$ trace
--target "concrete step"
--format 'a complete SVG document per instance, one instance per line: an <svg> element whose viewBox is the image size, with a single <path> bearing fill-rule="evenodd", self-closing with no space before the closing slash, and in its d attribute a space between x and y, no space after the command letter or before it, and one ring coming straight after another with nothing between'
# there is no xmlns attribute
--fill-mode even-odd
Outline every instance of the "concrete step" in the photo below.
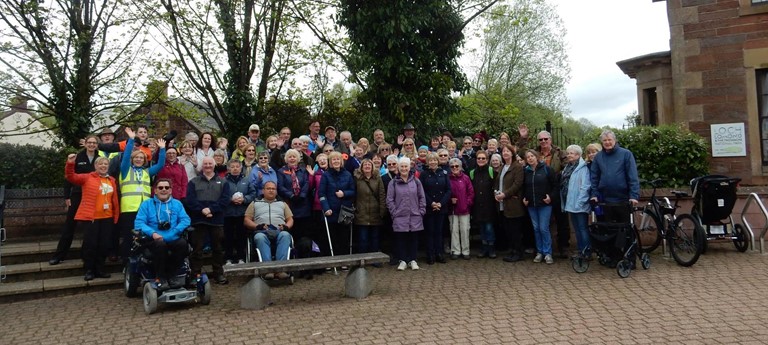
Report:
<svg viewBox="0 0 768 345"><path fill-rule="evenodd" d="M122 288L123 280L123 274L113 274L110 278L85 281L82 275L56 278L33 280L9 283L0 283L0 303L6 303L23 300L53 297L57 296L91 292L109 289L117 289Z"/></svg>
<svg viewBox="0 0 768 345"><path fill-rule="evenodd" d="M53 255L56 250L58 243L58 239L43 238L45 239L32 239L21 242L4 242L0 248L1 261L3 265L7 265L36 262L47 262ZM68 254L65 260L74 260L80 258L80 251L82 244L82 240L77 238L73 242Z"/></svg>
<svg viewBox="0 0 768 345"><path fill-rule="evenodd" d="M57 265L49 265L48 261L40 262L32 262L6 265L3 260L5 278L2 282L7 283L49 279L84 275L83 262L77 258L72 260L66 260ZM104 269L105 273L109 273L122 272L122 262L114 262L106 261Z"/></svg>

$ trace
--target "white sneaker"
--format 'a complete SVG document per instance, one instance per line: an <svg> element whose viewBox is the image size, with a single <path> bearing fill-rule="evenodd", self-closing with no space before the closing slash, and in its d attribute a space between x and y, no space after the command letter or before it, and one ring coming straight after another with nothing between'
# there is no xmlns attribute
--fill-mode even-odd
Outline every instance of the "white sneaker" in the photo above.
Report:
<svg viewBox="0 0 768 345"><path fill-rule="evenodd" d="M403 271L405 270L407 266L406 262L401 260L400 262L399 260L399 264L397 268L398 271Z"/></svg>
<svg viewBox="0 0 768 345"><path fill-rule="evenodd" d="M416 261L415 260L411 260L409 264L411 269L414 270L419 270L419 267Z"/></svg>
<svg viewBox="0 0 768 345"><path fill-rule="evenodd" d="M232 261L230 260L226 260L225 266L229 266L233 265Z"/></svg>
<svg viewBox="0 0 768 345"><path fill-rule="evenodd" d="M545 256L544 260L546 264L553 264L554 262L553 258L551 254L549 254Z"/></svg>
<svg viewBox="0 0 768 345"><path fill-rule="evenodd" d="M241 258L239 261L238 259L238 264L244 264L245 263Z"/></svg>
<svg viewBox="0 0 768 345"><path fill-rule="evenodd" d="M543 255L540 253L538 253L533 260L534 263L538 263L542 262L543 258Z"/></svg>

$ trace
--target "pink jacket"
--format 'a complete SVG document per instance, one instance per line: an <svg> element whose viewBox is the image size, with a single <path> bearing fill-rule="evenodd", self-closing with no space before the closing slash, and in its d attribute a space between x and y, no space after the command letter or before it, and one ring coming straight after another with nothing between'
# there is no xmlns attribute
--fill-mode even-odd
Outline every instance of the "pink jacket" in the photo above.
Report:
<svg viewBox="0 0 768 345"><path fill-rule="evenodd" d="M451 186L451 198L457 198L457 203L453 205L451 215L467 215L470 213L474 199L474 189L469 176L462 172L459 176L452 174L450 174L449 178Z"/></svg>
<svg viewBox="0 0 768 345"><path fill-rule="evenodd" d="M312 211L321 211L322 207L319 198L319 188L321 178L324 172L324 170L318 167L317 167L314 172L309 181L310 185L309 187L311 192L313 196Z"/></svg>

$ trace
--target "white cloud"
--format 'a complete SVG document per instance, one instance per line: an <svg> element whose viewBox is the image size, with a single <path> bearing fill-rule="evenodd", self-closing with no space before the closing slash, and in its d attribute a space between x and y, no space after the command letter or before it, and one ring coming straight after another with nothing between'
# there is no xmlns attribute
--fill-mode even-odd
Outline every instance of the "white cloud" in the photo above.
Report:
<svg viewBox="0 0 768 345"><path fill-rule="evenodd" d="M609 125L620 128L626 115L637 109L636 90L635 80L628 78L617 66L615 62L654 52L669 50L669 29L666 14L666 2L653 2L649 0L548 0L557 6L558 13L563 20L567 31L568 51L572 71L571 80L567 86L567 93L571 103L571 117L576 118L587 118L598 126Z"/></svg>

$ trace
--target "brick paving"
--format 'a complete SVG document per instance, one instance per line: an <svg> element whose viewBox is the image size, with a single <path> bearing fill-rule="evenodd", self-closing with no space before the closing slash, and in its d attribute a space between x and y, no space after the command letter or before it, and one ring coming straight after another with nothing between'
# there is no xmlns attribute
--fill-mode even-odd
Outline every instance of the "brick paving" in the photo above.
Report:
<svg viewBox="0 0 768 345"><path fill-rule="evenodd" d="M344 276L323 275L309 281L297 279L295 284L272 287L273 305L261 311L240 310L238 291L247 278L239 278L224 286L215 286L211 305L161 305L157 315L144 315L140 299L129 299L116 290L5 304L0 311L0 344L190 344L197 343L232 344L628 344L680 343L685 344L768 344L768 330L762 317L768 314L768 299L763 298L763 288L768 285L768 256L753 252L746 254L736 253L731 245L714 245L693 268L678 267L672 260L654 252L651 270L634 270L628 279L620 279L615 271L594 263L585 274L576 274L566 259L549 266L528 261L511 264L487 259L459 260L431 266L422 263L422 270L398 272L392 267L371 268L375 285L374 293L362 302L343 297Z"/></svg>

